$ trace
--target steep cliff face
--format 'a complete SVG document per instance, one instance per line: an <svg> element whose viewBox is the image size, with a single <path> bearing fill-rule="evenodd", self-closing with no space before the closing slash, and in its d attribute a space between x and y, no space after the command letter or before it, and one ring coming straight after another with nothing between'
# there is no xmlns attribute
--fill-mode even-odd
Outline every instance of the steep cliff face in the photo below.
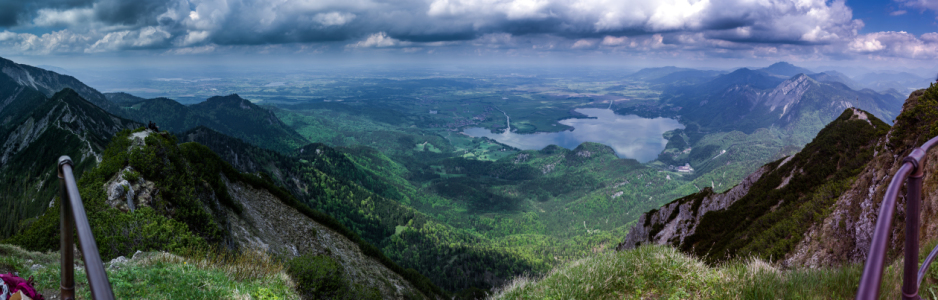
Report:
<svg viewBox="0 0 938 300"><path fill-rule="evenodd" d="M904 158L910 151L938 133L936 126L938 119L938 87L932 85L930 89L913 92L903 106L902 112L887 135L875 141L875 155L860 173L849 189L839 196L829 215L820 222L811 225L805 237L782 262L787 265L796 266L800 265L814 267L839 265L851 262L862 262L866 258L885 191ZM922 229L920 238L924 241L938 239L938 219L934 218L938 211L938 154L938 150L928 151L925 173L921 211ZM897 250L901 249L904 238L903 212L905 203L903 191L898 201L890 248Z"/></svg>
<svg viewBox="0 0 938 300"><path fill-rule="evenodd" d="M304 254L326 255L335 259L343 268L347 278L350 282L372 289L376 289L386 298L403 299L410 295L421 294L412 284L384 266L374 258L364 255L357 244L331 229L310 219L295 209L286 205L267 190L255 188L242 182L231 182L226 180L228 191L234 199L245 208L241 214L227 213L233 239L241 247L261 250L287 256L296 256Z"/></svg>
<svg viewBox="0 0 938 300"><path fill-rule="evenodd" d="M723 194L714 194L708 190L679 199L659 209L645 214L630 232L618 249L626 249L649 243L669 244L713 262L740 255L752 255L771 260L778 260L791 252L794 245L804 237L807 224L818 222L827 215L828 209L849 186L874 154L874 143L885 136L889 126L864 111L852 108L846 110L825 128L798 154L767 164L746 178L742 183Z"/></svg>

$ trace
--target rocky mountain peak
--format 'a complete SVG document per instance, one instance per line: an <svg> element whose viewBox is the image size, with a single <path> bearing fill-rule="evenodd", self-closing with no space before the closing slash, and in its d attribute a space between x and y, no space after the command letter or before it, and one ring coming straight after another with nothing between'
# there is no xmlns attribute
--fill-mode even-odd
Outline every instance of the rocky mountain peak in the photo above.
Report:
<svg viewBox="0 0 938 300"><path fill-rule="evenodd" d="M783 82L770 92L764 96L763 104L769 107L770 111L774 111L778 108L782 110L780 118L784 117L789 111L790 107L798 103L802 98L804 94L808 89L818 83L803 73L801 73Z"/></svg>

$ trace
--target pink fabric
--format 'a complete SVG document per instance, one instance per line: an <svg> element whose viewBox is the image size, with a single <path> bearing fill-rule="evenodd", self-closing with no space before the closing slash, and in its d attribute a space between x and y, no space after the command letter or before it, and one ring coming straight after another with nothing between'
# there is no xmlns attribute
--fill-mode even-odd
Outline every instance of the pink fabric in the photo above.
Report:
<svg viewBox="0 0 938 300"><path fill-rule="evenodd" d="M0 274L0 278L10 289L10 293L14 294L18 291L22 291L25 295L35 300L44 300L41 294L38 293L33 286L32 279L26 280L17 276L16 276L11 273L6 274Z"/></svg>

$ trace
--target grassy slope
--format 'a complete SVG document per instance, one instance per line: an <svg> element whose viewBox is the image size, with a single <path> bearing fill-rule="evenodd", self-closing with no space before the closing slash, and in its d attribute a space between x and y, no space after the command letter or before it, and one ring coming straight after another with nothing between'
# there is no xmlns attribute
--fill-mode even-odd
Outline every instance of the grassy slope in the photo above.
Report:
<svg viewBox="0 0 938 300"><path fill-rule="evenodd" d="M539 278L523 277L515 280L491 297L495 299L736 299L845 299L854 298L863 269L861 265L853 265L832 269L813 269L781 270L759 259L742 259L710 267L702 261L671 248L662 246L644 246L636 249L619 252L609 252L568 263ZM882 299L892 299L900 295L901 277L901 260L886 267L880 295ZM920 295L933 297L938 291L938 267L932 266L928 272L920 290ZM935 242L923 248L920 260L924 260L927 251Z"/></svg>
<svg viewBox="0 0 938 300"><path fill-rule="evenodd" d="M205 259L172 255L164 252L149 252L136 255L134 259L126 263L105 263L108 278L116 299L235 299L249 297L256 299L300 299L294 290L294 284L286 273L283 265L267 256L259 253L248 253L233 258L231 262L223 263L219 260ZM59 293L60 275L60 258L57 252L42 252L28 251L14 245L0 244L0 272L19 272L19 276L26 278L33 277L38 291L48 299ZM76 293L79 299L90 299L91 297L86 275L83 270L76 268L75 275ZM75 260L79 266L83 266L82 260Z"/></svg>

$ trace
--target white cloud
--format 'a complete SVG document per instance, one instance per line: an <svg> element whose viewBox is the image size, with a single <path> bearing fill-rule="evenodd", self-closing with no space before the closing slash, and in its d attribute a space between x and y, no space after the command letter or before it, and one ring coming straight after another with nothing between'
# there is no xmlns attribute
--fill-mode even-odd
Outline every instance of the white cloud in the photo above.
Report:
<svg viewBox="0 0 938 300"><path fill-rule="evenodd" d="M84 50L84 52L96 52L113 51L126 49L145 48L150 48L164 44L170 39L171 34L158 27L149 26L138 30L132 30L113 32L109 33Z"/></svg>
<svg viewBox="0 0 938 300"><path fill-rule="evenodd" d="M180 55L195 54L199 54L210 53L215 52L218 47L215 45L202 45L204 46L190 47L179 48L171 49L165 53L169 54Z"/></svg>
<svg viewBox="0 0 938 300"><path fill-rule="evenodd" d="M182 46L188 46L200 43L207 40L212 32L206 31L190 31L182 38L181 43Z"/></svg>
<svg viewBox="0 0 938 300"><path fill-rule="evenodd" d="M351 44L346 47L359 48L387 47L395 46L401 43L398 40L388 37L385 32L380 32L371 35L363 41L360 41L355 44Z"/></svg>
<svg viewBox="0 0 938 300"><path fill-rule="evenodd" d="M15 39L19 34L12 32L11 32L7 30L2 31L4 32L0 32L0 42L4 42L10 40Z"/></svg>
<svg viewBox="0 0 938 300"><path fill-rule="evenodd" d="M930 0L894 0L906 6L921 9L926 9L936 11L938 11L938 1Z"/></svg>
<svg viewBox="0 0 938 300"><path fill-rule="evenodd" d="M316 14L313 18L313 20L325 26L339 26L344 25L350 22L356 18L356 14L337 12L331 12L327 13L322 13Z"/></svg>
<svg viewBox="0 0 938 300"><path fill-rule="evenodd" d="M854 51L863 53L874 52L880 55L894 57L917 59L934 59L938 58L938 33L932 33L924 34L919 38L912 34L905 32L878 32L860 36L850 43L850 49Z"/></svg>
<svg viewBox="0 0 938 300"><path fill-rule="evenodd" d="M602 41L601 44L605 46L616 46L625 44L628 40L628 37L621 37L605 36Z"/></svg>
<svg viewBox="0 0 938 300"><path fill-rule="evenodd" d="M40 35L36 35L27 33L15 33L8 31L0 32L0 45L6 52L11 50L34 55L39 54L81 52L84 46L94 39L84 34L77 34L66 29Z"/></svg>
<svg viewBox="0 0 938 300"><path fill-rule="evenodd" d="M570 47L575 49L579 48L588 48L593 46L594 42L588 40L582 39L577 41Z"/></svg>
<svg viewBox="0 0 938 300"><path fill-rule="evenodd" d="M860 37L856 38L849 46L851 51L862 52L872 52L879 51L885 49L885 46L878 40L873 36L867 35Z"/></svg>
<svg viewBox="0 0 938 300"><path fill-rule="evenodd" d="M900 16L905 14L908 12L905 10L899 10L888 13L891 16Z"/></svg>
<svg viewBox="0 0 938 300"><path fill-rule="evenodd" d="M679 0L675 1L660 1L659 6L655 8L653 13L648 19L645 26L652 31L681 30L684 29L694 29L702 27L702 22L704 18L704 9L710 9L711 1L700 1Z"/></svg>
<svg viewBox="0 0 938 300"><path fill-rule="evenodd" d="M37 15L33 20L34 26L47 27L70 26L86 26L94 20L94 10L90 8L79 8L75 9L64 10L46 9L42 9L38 10Z"/></svg>

